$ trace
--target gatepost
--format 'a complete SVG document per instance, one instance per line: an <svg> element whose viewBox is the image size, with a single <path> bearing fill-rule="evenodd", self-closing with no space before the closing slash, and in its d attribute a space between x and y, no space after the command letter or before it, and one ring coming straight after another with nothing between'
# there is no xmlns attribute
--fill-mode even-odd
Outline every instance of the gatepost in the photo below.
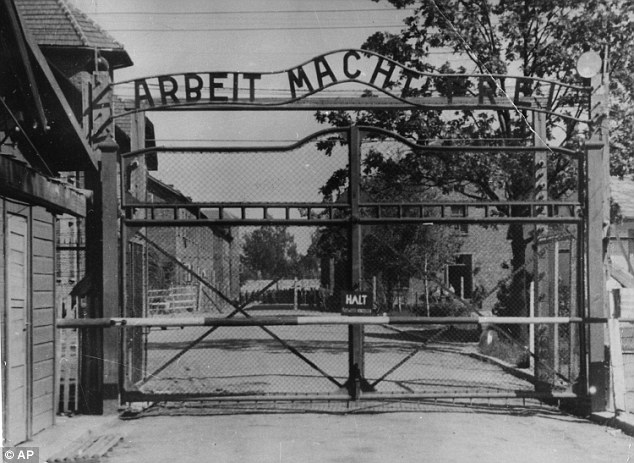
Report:
<svg viewBox="0 0 634 463"><path fill-rule="evenodd" d="M350 195L349 199L351 210L350 241L350 247L351 279L349 287L351 291L362 289L362 240L359 203L360 199L360 182L361 174L360 157L361 135L357 126L350 127L349 148L350 182ZM365 379L364 358L364 325L357 324L348 326L349 349L349 377L346 386L352 399L357 400L362 392L366 392L374 390Z"/></svg>
<svg viewBox="0 0 634 463"><path fill-rule="evenodd" d="M86 174L87 187L93 191L92 203L87 215L87 240L87 274L90 278L89 318L110 317L120 317L119 262L119 232L118 221L119 211L117 181L118 175L118 147L114 138L114 125L112 115L112 93L111 78L108 63L98 56L90 84L85 86L84 105L89 105L85 110L84 124L88 124L86 131L90 144L98 155L100 171ZM104 330L100 328L91 328L82 333L82 389L84 396L81 404L83 413L94 414L103 414L103 398L117 398L118 390L119 339L120 333L116 330Z"/></svg>
<svg viewBox="0 0 634 463"><path fill-rule="evenodd" d="M609 132L607 121L607 101L608 95L607 76L602 73L592 78L592 86L596 102L593 111L594 128L591 140L586 144L587 164L587 273L588 279L587 290L588 304L586 316L590 318L604 318L608 316L605 258L606 254L609 223L609 144L608 140ZM605 327L603 323L590 323L586 325L587 341L587 386L590 397L590 412L602 411L606 409L609 386L605 350L606 350Z"/></svg>

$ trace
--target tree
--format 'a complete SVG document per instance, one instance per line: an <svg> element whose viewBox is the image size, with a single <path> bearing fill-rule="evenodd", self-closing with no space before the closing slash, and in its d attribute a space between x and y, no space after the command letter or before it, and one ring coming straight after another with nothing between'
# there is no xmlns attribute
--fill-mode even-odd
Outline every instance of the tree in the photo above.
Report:
<svg viewBox="0 0 634 463"><path fill-rule="evenodd" d="M634 161L631 154L634 143L633 121L634 107L631 103L634 95L634 4L623 0L562 0L555 2L544 0L505 0L497 2L482 0L387 0L397 8L414 7L413 13L404 20L405 28L398 34L378 32L368 38L363 47L392 58L416 70L455 72L447 61L439 69L425 61L433 50L441 47L453 49L454 54L469 57L476 73L506 73L511 67L518 67L524 76L555 79L562 82L579 84L583 80L576 74L576 60L584 51L593 50L599 51L610 74L611 108L611 174L622 177L634 173ZM425 115L413 112L408 120L400 116L390 120L401 134L425 136L415 126ZM570 143L574 135L575 125L569 125L562 144ZM475 126L491 129L491 124L478 124L474 121L464 129L473 134ZM499 118L510 118L511 113L498 113ZM505 89L505 82L499 79L498 88ZM505 135L511 135L512 126L508 126ZM495 130L496 136L503 132L503 127ZM570 102L563 97L562 104Z"/></svg>
<svg viewBox="0 0 634 463"><path fill-rule="evenodd" d="M460 247L461 239L460 233L453 228L424 225L375 225L364 227L362 231L362 276L369 286L375 277L379 284L379 295L384 301L387 307L392 307L398 288L407 287L412 277L426 279L427 274L434 274L443 270L446 265L452 262ZM437 192L401 181L392 170L386 167L374 168L371 162L366 162L360 185L363 201L391 203L406 201L429 200L437 196ZM313 240L309 253L321 258L334 259L336 268L349 268L349 251L347 231L344 227L324 227L319 229ZM339 201L347 195L347 190L341 188L340 182L328 182L321 190L326 199ZM385 151L372 147L367 154L369 159L379 157L386 162L393 162L385 159ZM345 283L340 277L335 283L335 293ZM427 215L432 219L432 212Z"/></svg>
<svg viewBox="0 0 634 463"><path fill-rule="evenodd" d="M288 232L284 226L264 226L244 236L241 258L241 262L244 269L242 273L244 279L253 278L273 279L285 276L296 276L299 259L297 248L293 235Z"/></svg>
<svg viewBox="0 0 634 463"><path fill-rule="evenodd" d="M634 4L620 0L559 0L504 0L498 1L474 0L386 0L397 8L412 8L412 12L404 21L404 27L399 34L378 32L369 37L362 47L393 59L417 71L440 71L444 73L466 73L465 66L454 70L449 62L439 66L430 65L429 56L432 51L443 48L470 59L474 73L503 74L518 68L524 76L552 79L568 83L581 83L575 69L577 58L585 51L593 49L600 52L611 73L612 107L611 170L613 175L628 175L634 172L631 151L633 142L631 97L634 93L633 63L634 49ZM534 193L533 155L464 153L447 156L421 156L413 151L395 163L380 153L366 160L366 168L385 171L387 181L407 178L408 182L460 193L469 198L483 200L520 200L532 198ZM399 112L375 111L316 113L317 121L338 126L354 123L377 126L396 132L421 144L427 144L430 139L471 139L528 138L532 129L522 113L514 111L480 112L462 111L450 116L433 111L408 110ZM512 250L511 268L513 277L505 289L504 299L516 302L498 306L502 315L527 315L527 282L533 278L526 266L526 247L534 238L522 225L510 225L508 235ZM564 156L552 155L548 162L549 199L562 198L574 191L576 164ZM548 134L553 142L557 126L564 135L557 140L564 145L574 145L577 127L559 118L548 117ZM575 102L564 95L558 100L564 108ZM496 78L495 86L506 91L504 78ZM442 94L446 82L439 78L435 89ZM423 90L410 89L410 96L423 95ZM521 215L527 211L513 210L514 215ZM459 91L469 91L466 83Z"/></svg>
<svg viewBox="0 0 634 463"><path fill-rule="evenodd" d="M446 227L431 225L389 225L387 226L371 226L363 235L363 245L362 249L364 278L369 282L374 276L378 279L381 292L387 307L392 307L396 296L396 291L403 287L407 288L411 278L418 278L426 282L426 292L429 284L428 277L442 272L447 264L452 264L460 247L460 239L457 232L453 229Z"/></svg>

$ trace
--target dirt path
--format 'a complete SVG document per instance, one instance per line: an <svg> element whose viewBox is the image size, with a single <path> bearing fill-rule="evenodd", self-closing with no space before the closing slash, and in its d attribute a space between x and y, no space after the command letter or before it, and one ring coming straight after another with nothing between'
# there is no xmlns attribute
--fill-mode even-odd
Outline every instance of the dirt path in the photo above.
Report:
<svg viewBox="0 0 634 463"><path fill-rule="evenodd" d="M532 462L548 463L593 462L629 462L634 455L631 438L617 431L566 415L550 408L528 409L482 408L478 409L461 406L409 405L409 412L346 415L318 414L276 414L196 416L157 416L119 423L118 430L125 435L125 440L112 450L104 462L126 463L176 461L180 462L265 463L302 462L307 463L342 462L351 463L432 462L455 463Z"/></svg>
<svg viewBox="0 0 634 463"><path fill-rule="evenodd" d="M494 407L485 403L478 407L456 404L414 403L372 406L354 411L343 405L306 407L315 413L299 413L301 406L289 404L285 408L295 413L279 413L285 406L277 404L275 413L262 414L263 405L236 413L221 409L190 405L187 409L177 406L149 411L140 419L120 422L118 428L126 439L112 451L106 461L126 463L166 461L238 463L293 462L315 463L332 462L425 462L512 463L629 462L634 453L631 448L632 439L617 432L564 414L553 408L515 403L510 409L503 404ZM217 331L142 386L148 391L241 393L326 393L339 390L330 381L257 328L223 329ZM380 326L366 329L366 378L373 380L390 373L377 387L378 392L492 392L534 390L531 384L505 372L499 367L465 355L475 348L475 340L465 337L464 341L451 343L432 338L428 344L412 341ZM347 376L347 332L345 327L276 327L274 332L342 384ZM154 371L202 333L202 329L153 331L148 345L148 371ZM407 362L398 367L405 357Z"/></svg>
<svg viewBox="0 0 634 463"><path fill-rule="evenodd" d="M139 389L147 393L264 394L293 393L297 394L316 393L321 394L336 393L348 377L348 351L347 328L343 326L309 326L305 327L272 327L273 332L313 363L314 368L259 328L220 328L202 341L172 364L168 361L205 332L205 327L151 332L149 337L147 366L148 380L139 384ZM474 340L450 343L437 339L427 344L381 326L367 326L365 340L365 376L372 383L378 381L376 391L384 393L414 392L427 393L495 393L533 389L532 384L506 373L498 366L472 358L466 354L477 350Z"/></svg>

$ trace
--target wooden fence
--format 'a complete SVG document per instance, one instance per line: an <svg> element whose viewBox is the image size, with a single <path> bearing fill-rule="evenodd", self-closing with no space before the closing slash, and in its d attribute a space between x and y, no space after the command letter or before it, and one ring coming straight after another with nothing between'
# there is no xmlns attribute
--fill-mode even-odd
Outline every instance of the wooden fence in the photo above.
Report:
<svg viewBox="0 0 634 463"><path fill-rule="evenodd" d="M197 285L189 285L185 286L176 286L165 289L152 289L148 290L148 317L162 315L173 315L182 314L190 312L198 312L200 308L201 290L201 286Z"/></svg>

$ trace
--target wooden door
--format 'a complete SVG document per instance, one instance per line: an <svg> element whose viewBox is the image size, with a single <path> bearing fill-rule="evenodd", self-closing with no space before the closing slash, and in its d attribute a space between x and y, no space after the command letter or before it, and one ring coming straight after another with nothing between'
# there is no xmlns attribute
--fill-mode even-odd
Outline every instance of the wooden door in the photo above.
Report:
<svg viewBox="0 0 634 463"><path fill-rule="evenodd" d="M9 445L14 445L27 439L27 418L28 412L27 403L27 335L28 253L28 234L27 219L22 216L7 214L7 267L8 289L7 299L8 303L7 334L7 396L6 410L8 414L6 435Z"/></svg>

